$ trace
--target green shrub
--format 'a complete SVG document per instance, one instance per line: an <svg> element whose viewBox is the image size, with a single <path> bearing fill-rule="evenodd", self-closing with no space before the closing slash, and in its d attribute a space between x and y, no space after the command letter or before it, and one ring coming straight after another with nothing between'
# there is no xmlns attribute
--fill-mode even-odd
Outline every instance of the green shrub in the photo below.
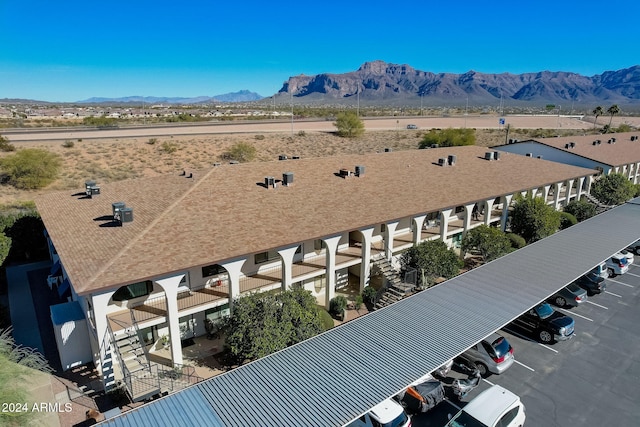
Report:
<svg viewBox="0 0 640 427"><path fill-rule="evenodd" d="M419 145L419 149L430 148L432 145L437 144L441 147L473 145L475 144L475 131L469 128L463 129L456 129L450 128L445 130L435 129L429 130L423 137Z"/></svg>
<svg viewBox="0 0 640 427"><path fill-rule="evenodd" d="M335 327L333 319L329 313L323 308L319 306L318 307L318 313L321 323L324 332L325 331Z"/></svg>
<svg viewBox="0 0 640 427"><path fill-rule="evenodd" d="M7 138L0 136L0 151L6 152L10 152L15 151L15 146L9 142Z"/></svg>
<svg viewBox="0 0 640 427"><path fill-rule="evenodd" d="M561 220L560 225L560 229L563 230L569 227L578 223L578 221L575 216L570 213L566 212L560 212L560 218Z"/></svg>
<svg viewBox="0 0 640 427"><path fill-rule="evenodd" d="M173 143L166 141L164 142L163 143L161 148L165 153L169 154L173 153L177 151L178 147L176 143Z"/></svg>
<svg viewBox="0 0 640 427"><path fill-rule="evenodd" d="M526 242L524 238L514 233L507 233L507 237L508 237L511 243L511 247L515 249L519 249L525 246L526 246Z"/></svg>
<svg viewBox="0 0 640 427"><path fill-rule="evenodd" d="M146 142L150 145L153 145L157 143L157 138L149 138L148 142Z"/></svg>
<svg viewBox="0 0 640 427"><path fill-rule="evenodd" d="M364 302L368 304L374 304L377 293L377 290L373 287L369 285L364 288L362 292L362 297Z"/></svg>
<svg viewBox="0 0 640 427"><path fill-rule="evenodd" d="M65 148L73 148L75 144L74 143L72 140L65 140L62 145Z"/></svg>
<svg viewBox="0 0 640 427"><path fill-rule="evenodd" d="M341 316L348 303L346 296L338 295L330 300L329 312L334 315L337 316Z"/></svg>
<svg viewBox="0 0 640 427"><path fill-rule="evenodd" d="M582 200L575 200L568 203L564 208L563 211L572 215L580 222L581 222L592 217L596 214L596 206L588 201L580 199Z"/></svg>
<svg viewBox="0 0 640 427"><path fill-rule="evenodd" d="M259 135L255 135L255 139L258 140L264 140L265 138L265 136L260 134Z"/></svg>
<svg viewBox="0 0 640 427"><path fill-rule="evenodd" d="M237 143L230 147L229 152L225 153L224 157L230 160L235 160L239 162L250 162L255 158L257 149L253 145L246 143Z"/></svg>
<svg viewBox="0 0 640 427"><path fill-rule="evenodd" d="M6 175L8 183L20 189L38 189L44 187L57 179L61 163L59 156L46 150L33 148L20 150L14 154L0 159L0 170Z"/></svg>
<svg viewBox="0 0 640 427"><path fill-rule="evenodd" d="M362 307L363 303L363 299L362 295L357 295L355 299L355 303L354 303L356 311L357 311Z"/></svg>
<svg viewBox="0 0 640 427"><path fill-rule="evenodd" d="M301 137L305 137L306 136L306 132L303 130L301 130L296 134Z"/></svg>

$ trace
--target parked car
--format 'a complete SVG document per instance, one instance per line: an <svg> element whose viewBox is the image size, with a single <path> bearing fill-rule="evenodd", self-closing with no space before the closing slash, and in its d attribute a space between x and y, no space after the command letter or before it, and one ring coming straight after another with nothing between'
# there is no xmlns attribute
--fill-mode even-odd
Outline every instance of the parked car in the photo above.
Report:
<svg viewBox="0 0 640 427"><path fill-rule="evenodd" d="M575 281L575 283L587 291L588 295L598 294L604 292L606 288L606 283L604 278L592 272L582 276Z"/></svg>
<svg viewBox="0 0 640 427"><path fill-rule="evenodd" d="M513 349L507 339L497 333L493 333L464 352L458 358L463 362L477 368L482 376L485 377L491 373L496 374L500 374L509 368L514 363Z"/></svg>
<svg viewBox="0 0 640 427"><path fill-rule="evenodd" d="M628 264L631 266L634 262L634 255L631 251L627 250L622 250L621 249L620 254L624 255L627 260Z"/></svg>
<svg viewBox="0 0 640 427"><path fill-rule="evenodd" d="M535 335L544 343L550 343L554 341L560 341L567 340L573 337L574 333L574 321L571 317L554 310L548 303L541 303L519 317L513 321L513 324Z"/></svg>
<svg viewBox="0 0 640 427"><path fill-rule="evenodd" d="M406 128L409 129L418 129L417 125L413 124L408 124Z"/></svg>
<svg viewBox="0 0 640 427"><path fill-rule="evenodd" d="M345 427L411 427L411 421L404 409L399 403L391 399L387 399L382 402L374 406L371 410L349 424Z"/></svg>
<svg viewBox="0 0 640 427"><path fill-rule="evenodd" d="M591 272L603 278L608 278L609 276L608 270L605 262L602 262L597 266L592 269Z"/></svg>
<svg viewBox="0 0 640 427"><path fill-rule="evenodd" d="M573 282L568 285L560 290L549 298L548 301L552 302L559 307L563 307L568 306L575 307L587 300L587 292L579 286L574 282Z"/></svg>
<svg viewBox="0 0 640 427"><path fill-rule="evenodd" d="M616 254L604 261L607 267L608 277L614 277L617 275L625 274L629 270L629 265L627 259L624 255L620 253L616 253Z"/></svg>
<svg viewBox="0 0 640 427"><path fill-rule="evenodd" d="M631 252L632 252L637 255L640 255L640 239L632 244L626 249Z"/></svg>
<svg viewBox="0 0 640 427"><path fill-rule="evenodd" d="M448 422L445 427L519 427L523 426L526 419L525 412L525 407L518 396L506 389L498 385L493 385L472 400L454 416Z"/></svg>

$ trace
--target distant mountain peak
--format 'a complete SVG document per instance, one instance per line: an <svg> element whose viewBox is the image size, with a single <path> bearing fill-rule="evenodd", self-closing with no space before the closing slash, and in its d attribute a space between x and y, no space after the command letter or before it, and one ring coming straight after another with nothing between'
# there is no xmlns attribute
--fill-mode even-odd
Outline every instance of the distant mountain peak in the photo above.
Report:
<svg viewBox="0 0 640 427"><path fill-rule="evenodd" d="M166 97L144 96L133 96L114 98L98 97L94 97L84 100L76 102L78 103L157 103L180 104L193 104L219 102L249 102L263 99L263 97L256 93L248 90L239 90L241 91L218 95L212 97L208 96L190 97Z"/></svg>

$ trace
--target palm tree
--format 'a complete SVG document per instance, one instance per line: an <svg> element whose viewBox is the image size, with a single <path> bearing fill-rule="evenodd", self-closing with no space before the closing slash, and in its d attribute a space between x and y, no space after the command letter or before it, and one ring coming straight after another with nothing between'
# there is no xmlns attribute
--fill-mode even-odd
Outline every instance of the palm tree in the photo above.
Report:
<svg viewBox="0 0 640 427"><path fill-rule="evenodd" d="M603 109L601 106L597 106L592 112L593 113L595 117L594 124L594 129L595 129L598 117L603 114Z"/></svg>
<svg viewBox="0 0 640 427"><path fill-rule="evenodd" d="M611 129L611 125L612 121L614 115L618 114L620 112L620 108L615 104L608 108L607 113L611 115L610 116L609 129Z"/></svg>

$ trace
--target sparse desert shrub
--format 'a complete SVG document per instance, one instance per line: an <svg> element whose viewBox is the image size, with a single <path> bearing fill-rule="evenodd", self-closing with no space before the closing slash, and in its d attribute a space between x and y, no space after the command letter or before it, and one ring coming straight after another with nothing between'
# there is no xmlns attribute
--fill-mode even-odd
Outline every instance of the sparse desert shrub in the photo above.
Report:
<svg viewBox="0 0 640 427"><path fill-rule="evenodd" d="M161 148L165 153L169 154L173 153L177 151L178 147L176 143L173 143L166 141L162 144Z"/></svg>
<svg viewBox="0 0 640 427"><path fill-rule="evenodd" d="M306 136L306 132L303 130L301 130L296 134L301 137L305 137Z"/></svg>
<svg viewBox="0 0 640 427"><path fill-rule="evenodd" d="M257 149L253 145L246 143L237 143L230 147L230 148L224 157L231 160L236 160L240 162L250 162L255 158Z"/></svg>
<svg viewBox="0 0 640 427"><path fill-rule="evenodd" d="M258 140L264 140L265 138L265 136L261 134L257 135L255 135L255 139Z"/></svg>
<svg viewBox="0 0 640 427"><path fill-rule="evenodd" d="M73 148L75 144L74 143L72 140L65 140L62 145L65 148Z"/></svg>
<svg viewBox="0 0 640 427"><path fill-rule="evenodd" d="M0 159L0 169L6 175L8 183L20 189L36 189L44 187L57 179L61 163L59 156L46 150L45 149L23 149L10 156Z"/></svg>
<svg viewBox="0 0 640 427"><path fill-rule="evenodd" d="M0 136L0 151L9 152L15 151L15 147L14 145L10 143L8 139L2 136Z"/></svg>
<svg viewBox="0 0 640 427"><path fill-rule="evenodd" d="M148 142L146 142L150 145L153 145L157 143L157 138L149 138Z"/></svg>

